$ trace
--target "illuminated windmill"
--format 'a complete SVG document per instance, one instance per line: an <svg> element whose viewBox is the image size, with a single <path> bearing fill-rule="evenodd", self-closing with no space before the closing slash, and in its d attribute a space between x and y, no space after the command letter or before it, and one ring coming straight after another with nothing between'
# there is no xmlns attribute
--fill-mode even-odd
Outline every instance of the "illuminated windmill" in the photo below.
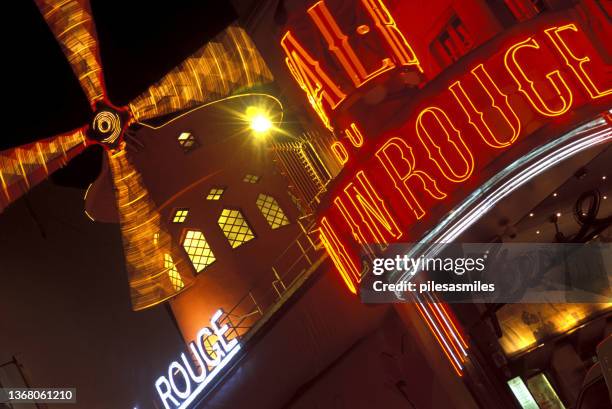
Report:
<svg viewBox="0 0 612 409"><path fill-rule="evenodd" d="M184 253L173 244L165 226L143 182L139 171L133 164L124 138L130 126L142 121L169 114L222 98L237 90L272 81L272 76L248 35L240 27L230 26L125 107L116 107L107 99L94 24L88 0L36 0L39 9L60 45L91 105L92 113L90 122L72 132L0 152L0 212L10 204L91 145L96 144L103 146L112 175L125 255L133 310L140 310L157 304L178 294L192 283L194 270Z"/></svg>

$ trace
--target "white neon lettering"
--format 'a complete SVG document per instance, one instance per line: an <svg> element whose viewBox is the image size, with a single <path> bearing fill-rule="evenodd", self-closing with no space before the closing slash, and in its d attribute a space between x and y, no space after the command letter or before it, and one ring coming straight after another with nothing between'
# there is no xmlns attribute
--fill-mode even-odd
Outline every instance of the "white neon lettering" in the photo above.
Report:
<svg viewBox="0 0 612 409"><path fill-rule="evenodd" d="M232 340L228 341L225 335L229 329L229 324L224 324L220 329L218 326L218 320L222 313L219 309L211 319L211 325L215 334L218 338L222 345L224 350L228 351L232 349L237 345L238 341L235 337Z"/></svg>
<svg viewBox="0 0 612 409"><path fill-rule="evenodd" d="M189 349L193 359L188 359L186 352L180 354L181 363L174 361L169 365L167 376L160 376L154 384L165 409L186 409L193 401L240 350L240 345L237 337L227 339L232 327L230 323L226 323L220 326L219 321L223 314L223 310L217 310L210 321L210 327L204 327L198 332L195 340L189 343ZM192 388L192 383L196 386Z"/></svg>
<svg viewBox="0 0 612 409"><path fill-rule="evenodd" d="M186 370L177 362L175 361L170 364L168 371L168 377L173 391L179 398L184 399L188 397L191 393L191 382ZM175 377L179 372L184 380L185 388L184 390L180 390L175 381Z"/></svg>
<svg viewBox="0 0 612 409"><path fill-rule="evenodd" d="M172 394L171 387L169 381L163 376L159 377L155 383L155 386L157 390L165 409L171 409L168 403L168 399L172 402L174 406L178 406L179 402L176 400ZM165 391L162 390L162 386L165 386Z"/></svg>

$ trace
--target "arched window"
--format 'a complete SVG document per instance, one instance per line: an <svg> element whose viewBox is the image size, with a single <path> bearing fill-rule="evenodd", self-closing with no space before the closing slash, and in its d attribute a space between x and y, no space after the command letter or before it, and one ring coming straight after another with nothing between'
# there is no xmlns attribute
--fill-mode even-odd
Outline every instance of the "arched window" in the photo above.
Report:
<svg viewBox="0 0 612 409"><path fill-rule="evenodd" d="M284 212L275 199L271 196L264 194L259 194L256 204L263 215L272 229L276 229L285 225L289 225L289 220L286 216Z"/></svg>
<svg viewBox="0 0 612 409"><path fill-rule="evenodd" d="M210 247L201 231L195 230L187 230L182 244L190 259L195 269L198 273L214 262L216 259Z"/></svg>
<svg viewBox="0 0 612 409"><path fill-rule="evenodd" d="M228 240L232 248L236 248L245 243L251 240L255 237L244 216L239 210L233 209L223 209L221 215L218 220L218 224Z"/></svg>

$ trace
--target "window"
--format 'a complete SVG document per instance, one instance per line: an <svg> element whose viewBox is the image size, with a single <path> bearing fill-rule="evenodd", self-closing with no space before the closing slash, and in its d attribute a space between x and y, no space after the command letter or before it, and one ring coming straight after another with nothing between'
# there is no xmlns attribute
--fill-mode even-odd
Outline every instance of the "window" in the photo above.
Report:
<svg viewBox="0 0 612 409"><path fill-rule="evenodd" d="M514 16L517 21L524 21L532 18L536 16L546 9L546 5L543 0L504 0L505 4Z"/></svg>
<svg viewBox="0 0 612 409"><path fill-rule="evenodd" d="M471 37L460 18L454 15L449 22L431 45L432 54L436 57L442 68L447 67L467 53L473 44Z"/></svg>
<svg viewBox="0 0 612 409"><path fill-rule="evenodd" d="M164 268L168 270L168 275L171 283L175 291L179 291L184 288L184 283L176 267L170 254L164 254Z"/></svg>
<svg viewBox="0 0 612 409"><path fill-rule="evenodd" d="M206 198L206 200L220 200L224 192L225 188L212 188L209 192Z"/></svg>
<svg viewBox="0 0 612 409"><path fill-rule="evenodd" d="M189 211L188 209L184 208L179 208L181 209L176 209L172 220L173 223L183 223L186 219L188 215Z"/></svg>
<svg viewBox="0 0 612 409"><path fill-rule="evenodd" d="M243 182L250 183L257 183L259 180L259 176L248 174L243 178Z"/></svg>
<svg viewBox="0 0 612 409"><path fill-rule="evenodd" d="M272 229L276 229L289 224L289 220L286 216L276 200L272 197L264 194L260 194L257 199L257 205L260 210L265 218Z"/></svg>
<svg viewBox="0 0 612 409"><path fill-rule="evenodd" d="M198 273L214 262L216 259L202 232L195 230L188 230L186 233L182 244L190 259L195 269Z"/></svg>
<svg viewBox="0 0 612 409"><path fill-rule="evenodd" d="M218 224L228 240L232 248L235 248L253 239L254 235L242 213L238 210L230 209L223 209L222 213L218 220Z"/></svg>
<svg viewBox="0 0 612 409"><path fill-rule="evenodd" d="M199 143L194 135L190 132L184 132L179 135L178 140L180 146L183 150L186 153L191 151L199 146Z"/></svg>

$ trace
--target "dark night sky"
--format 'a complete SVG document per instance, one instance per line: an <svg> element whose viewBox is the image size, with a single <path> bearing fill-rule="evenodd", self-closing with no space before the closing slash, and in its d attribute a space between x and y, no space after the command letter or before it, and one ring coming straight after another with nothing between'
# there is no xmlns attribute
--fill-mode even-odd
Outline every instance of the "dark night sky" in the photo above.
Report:
<svg viewBox="0 0 612 409"><path fill-rule="evenodd" d="M79 399L76 409L151 407L154 380L182 347L180 335L162 306L134 314L130 309L128 287L118 226L91 222L83 213L83 191L45 182L0 214L0 364L17 353L37 386L77 386ZM110 101L118 105L127 103L201 46L236 17L228 2L215 0L156 2L145 1L91 0ZM3 10L2 59L5 68L1 88L5 105L1 113L3 128L0 139L0 151L79 127L89 120L89 105L62 52L32 1L20 0ZM83 156L52 180L61 185L85 186L95 174L95 154Z"/></svg>
<svg viewBox="0 0 612 409"><path fill-rule="evenodd" d="M229 1L211 0L206 1L186 0L167 2L155 2L140 0L90 0L99 39L99 46L109 97L114 104L123 105L145 90L237 17ZM0 150L58 134L76 128L89 120L89 105L60 48L32 0L11 2L10 10L3 9L2 57L4 69L3 100L9 102L8 109L3 112L5 128L0 143Z"/></svg>

